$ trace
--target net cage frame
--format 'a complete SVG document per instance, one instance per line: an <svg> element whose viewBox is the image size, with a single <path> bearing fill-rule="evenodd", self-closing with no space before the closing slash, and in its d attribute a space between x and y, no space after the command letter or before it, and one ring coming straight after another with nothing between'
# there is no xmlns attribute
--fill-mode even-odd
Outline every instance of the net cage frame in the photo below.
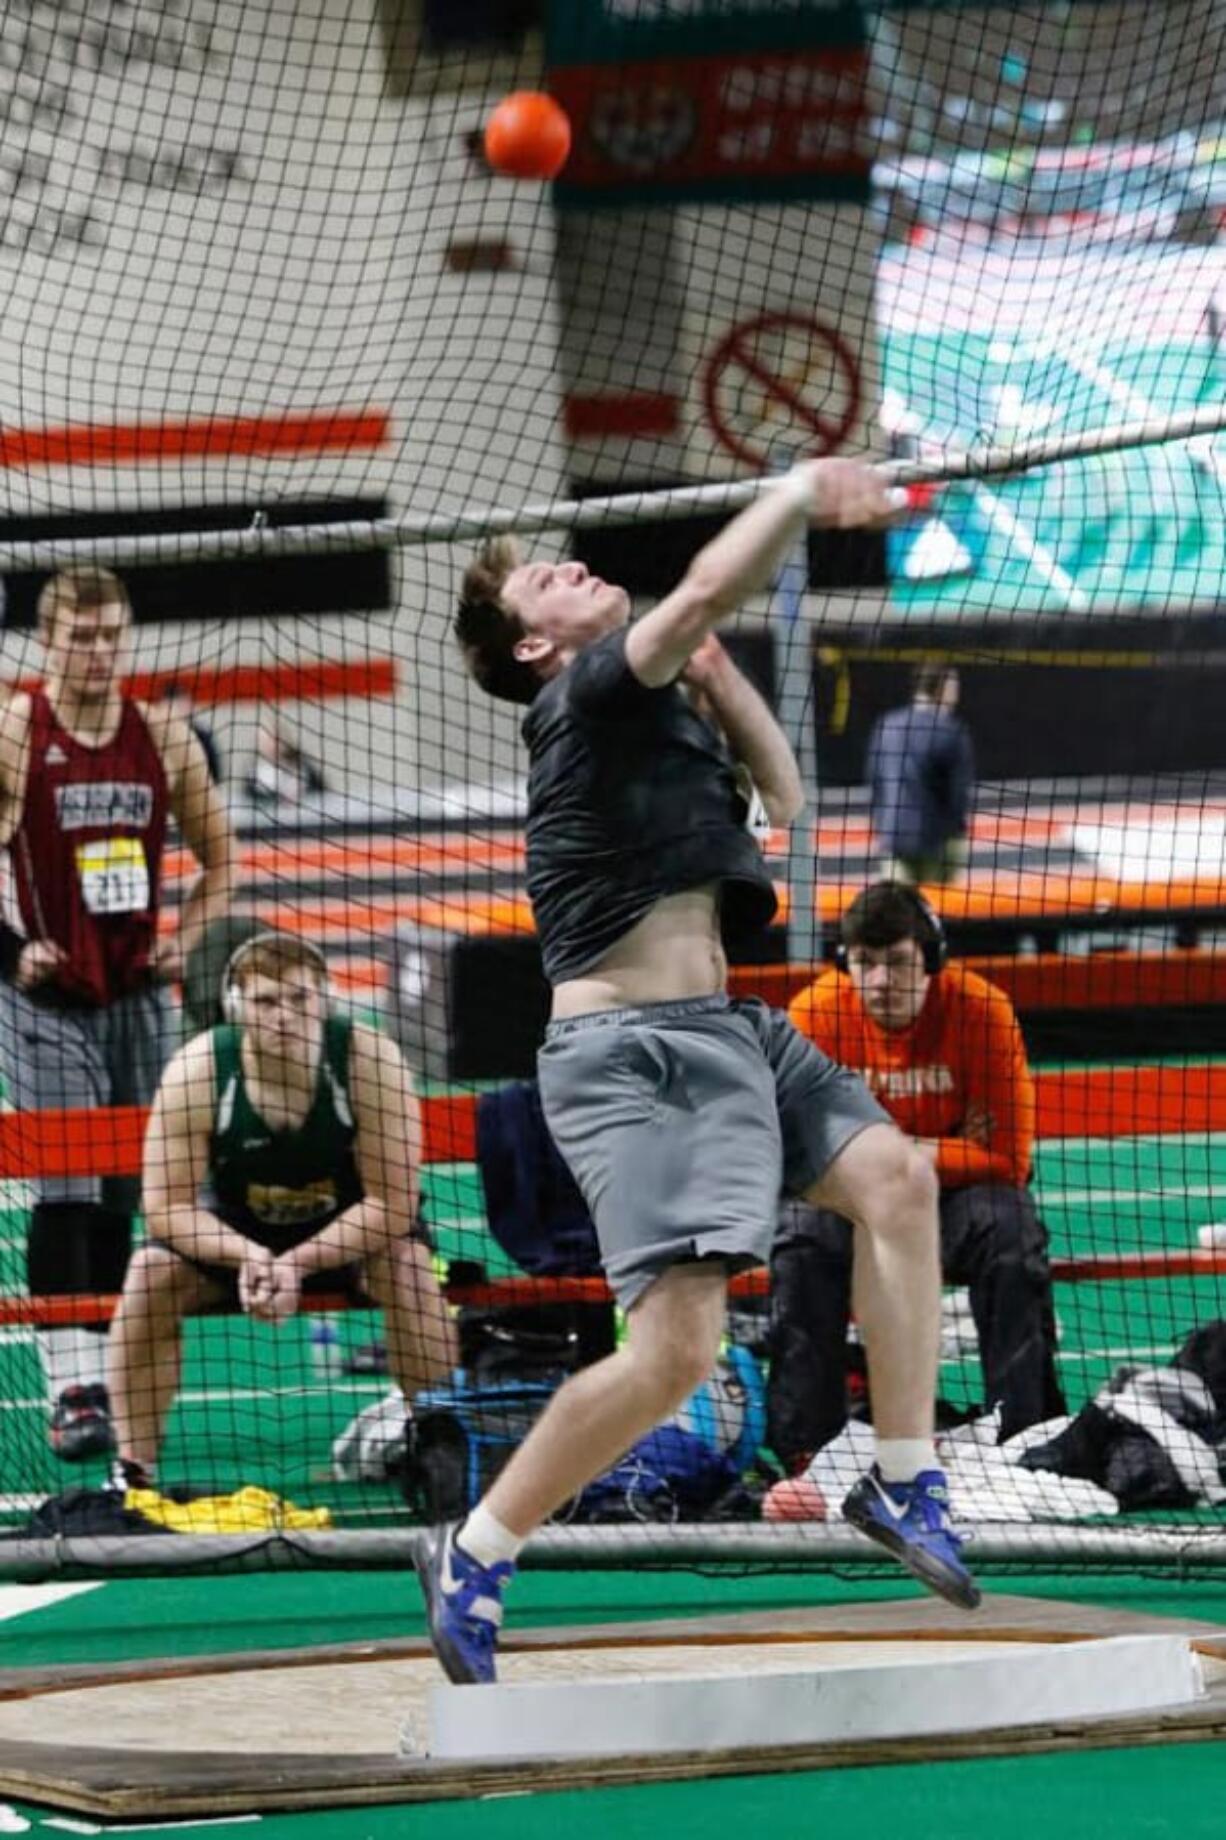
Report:
<svg viewBox="0 0 1226 1840"><path fill-rule="evenodd" d="M414 1525L397 1530L348 1528L322 1531L203 1534L180 1533L166 1539L142 1535L17 1538L0 1541L0 1581L26 1584L94 1578L226 1575L268 1571L402 1571L415 1566L428 1531ZM841 1524L698 1523L547 1526L530 1537L517 1562L524 1569L560 1571L617 1571L632 1567L664 1570L829 1571L897 1577L898 1570L873 1543ZM1226 1565L1226 1534L1210 1529L1015 1524L976 1521L970 1529L969 1561L980 1576L1016 1575L1019 1567L1099 1574L1130 1570L1168 1579L1219 1578Z"/></svg>
<svg viewBox="0 0 1226 1840"><path fill-rule="evenodd" d="M457 543L498 535L632 526L642 519L667 520L735 513L772 487L769 475L720 483L510 505L465 506L435 514L271 526L259 510L246 528L0 543L0 570L42 571L79 563L137 568L165 563L260 560ZM174 1538L0 1540L0 1578L29 1581L80 1576L142 1576L312 1568L400 1569L413 1561L421 1534L407 1528L222 1536L178 1535ZM553 1569L642 1566L886 1569L880 1553L849 1529L835 1525L779 1526L702 1523L691 1526L548 1527L534 1536L523 1555L526 1565ZM1226 1536L1211 1529L1061 1525L976 1526L973 1560L984 1571L1028 1565L1110 1571L1124 1566L1179 1577L1226 1566ZM924 439L915 458L875 462L885 483L898 488L1012 476L1034 468L1157 444L1210 441L1226 429L1226 408L1211 406L1190 413L1118 423L1085 434L962 449ZM1226 1271L1226 1254L1152 1255L1164 1275ZM21 1299L9 1299L0 1322L22 1321ZM1086 1279L1107 1275L1108 1254L1097 1271L1082 1271ZM178 662L171 674L190 679L191 668Z"/></svg>
<svg viewBox="0 0 1226 1840"><path fill-rule="evenodd" d="M727 482L556 500L538 504L364 520L323 521L307 525L269 526L264 511L256 511L249 526L239 529L0 542L0 571L43 571L76 564L128 568L175 562L229 561L326 554L334 550L389 550L555 530L626 527L648 519L663 521L743 510L776 483L771 473ZM929 443L919 456L871 462L887 486L899 489L1008 476L1041 467L1143 447L1187 441L1207 442L1226 429L1226 405L1212 404L1164 417L1142 417L1077 433L960 450Z"/></svg>
<svg viewBox="0 0 1226 1840"><path fill-rule="evenodd" d="M739 511L770 490L776 478L768 474L723 483L416 517L270 528L259 513L245 530L0 544L0 568L48 569L80 561L125 568L182 558L184 544L198 561L324 553L335 546L389 550L559 529L604 528ZM0 1541L0 1581L31 1583L59 1579L297 1570L400 1570L415 1565L425 1533L411 1524L400 1530L362 1528L224 1535L179 1534L172 1540L66 1535L40 1539L14 1535ZM651 1568L888 1572L877 1548L842 1524L695 1523L546 1526L529 1540L520 1562L530 1568L561 1570ZM1226 1534L1207 1527L1078 1525L1054 1520L1049 1524L975 1522L973 1558L982 1573L1015 1572L1019 1566L1097 1573L1128 1569L1181 1578L1226 1572ZM891 489L1006 476L1067 461L1180 441L1207 443L1226 429L1226 406L1211 405L1169 417L1136 419L1074 434L954 451L930 446L915 457L873 463ZM1226 1257L1210 1251L1069 1260L1065 1278L1150 1277L1226 1272ZM487 1296L542 1299L593 1286L591 1281L525 1279L448 1292L452 1302ZM52 1320L46 1305L16 1299L3 1311L7 1322ZM113 1301L99 1298L91 1319L105 1322ZM318 1298L312 1308L344 1308L343 1298Z"/></svg>

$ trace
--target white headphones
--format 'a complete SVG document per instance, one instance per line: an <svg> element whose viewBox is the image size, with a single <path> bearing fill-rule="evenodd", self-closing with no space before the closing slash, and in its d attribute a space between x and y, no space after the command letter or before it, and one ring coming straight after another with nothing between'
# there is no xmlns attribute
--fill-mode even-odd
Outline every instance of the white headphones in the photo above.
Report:
<svg viewBox="0 0 1226 1840"><path fill-rule="evenodd" d="M243 1022L243 993L238 980L238 973L247 957L254 949L279 940L291 941L295 947L301 949L307 961L319 970L326 1004L331 999L326 959L322 951L311 943L276 929L268 929L254 935L241 943L229 957L222 975L220 995L220 1007L227 1023L240 1026Z"/></svg>

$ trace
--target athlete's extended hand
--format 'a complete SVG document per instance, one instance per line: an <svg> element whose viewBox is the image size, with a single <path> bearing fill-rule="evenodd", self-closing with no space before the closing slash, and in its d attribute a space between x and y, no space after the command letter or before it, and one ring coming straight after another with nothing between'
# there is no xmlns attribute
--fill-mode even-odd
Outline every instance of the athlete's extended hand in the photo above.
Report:
<svg viewBox="0 0 1226 1840"><path fill-rule="evenodd" d="M15 983L21 990L31 990L53 979L58 969L68 962L68 954L55 942L48 940L28 942L22 949L18 959L15 974Z"/></svg>
<svg viewBox="0 0 1226 1840"><path fill-rule="evenodd" d="M905 492L890 486L879 469L860 459L831 457L806 463L813 486L811 521L819 526L839 529L887 527L907 505Z"/></svg>

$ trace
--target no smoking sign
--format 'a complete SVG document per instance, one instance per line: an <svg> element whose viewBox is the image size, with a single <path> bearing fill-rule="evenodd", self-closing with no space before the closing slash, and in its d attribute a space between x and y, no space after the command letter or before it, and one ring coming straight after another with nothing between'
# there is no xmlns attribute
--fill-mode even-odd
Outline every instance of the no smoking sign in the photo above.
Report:
<svg viewBox="0 0 1226 1840"><path fill-rule="evenodd" d="M778 463L781 456L820 456L831 453L845 441L856 422L860 403L860 378L856 354L840 332L813 315L790 311L768 312L737 324L717 345L706 360L701 381L706 419L721 446L743 463L759 470Z"/></svg>

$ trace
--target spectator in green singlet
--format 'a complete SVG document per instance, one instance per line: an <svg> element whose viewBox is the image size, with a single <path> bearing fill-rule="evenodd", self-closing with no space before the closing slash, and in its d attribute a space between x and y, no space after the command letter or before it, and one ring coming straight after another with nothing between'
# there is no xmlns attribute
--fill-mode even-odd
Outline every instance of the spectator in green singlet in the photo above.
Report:
<svg viewBox="0 0 1226 1840"><path fill-rule="evenodd" d="M370 1028L327 1013L326 966L315 948L287 934L264 933L238 947L223 977L224 1023L193 1038L170 1063L152 1109L144 1151L143 1195L150 1240L131 1262L110 1338L108 1374L118 1451L117 1479L132 1487L152 1483L167 1414L179 1387L183 1317L233 1307L268 1323L289 1319L309 1293L342 1291L383 1308L392 1373L410 1403L416 1391L447 1376L458 1359L454 1327L425 1247L415 1239L421 1121L409 1071L392 1041Z"/></svg>

